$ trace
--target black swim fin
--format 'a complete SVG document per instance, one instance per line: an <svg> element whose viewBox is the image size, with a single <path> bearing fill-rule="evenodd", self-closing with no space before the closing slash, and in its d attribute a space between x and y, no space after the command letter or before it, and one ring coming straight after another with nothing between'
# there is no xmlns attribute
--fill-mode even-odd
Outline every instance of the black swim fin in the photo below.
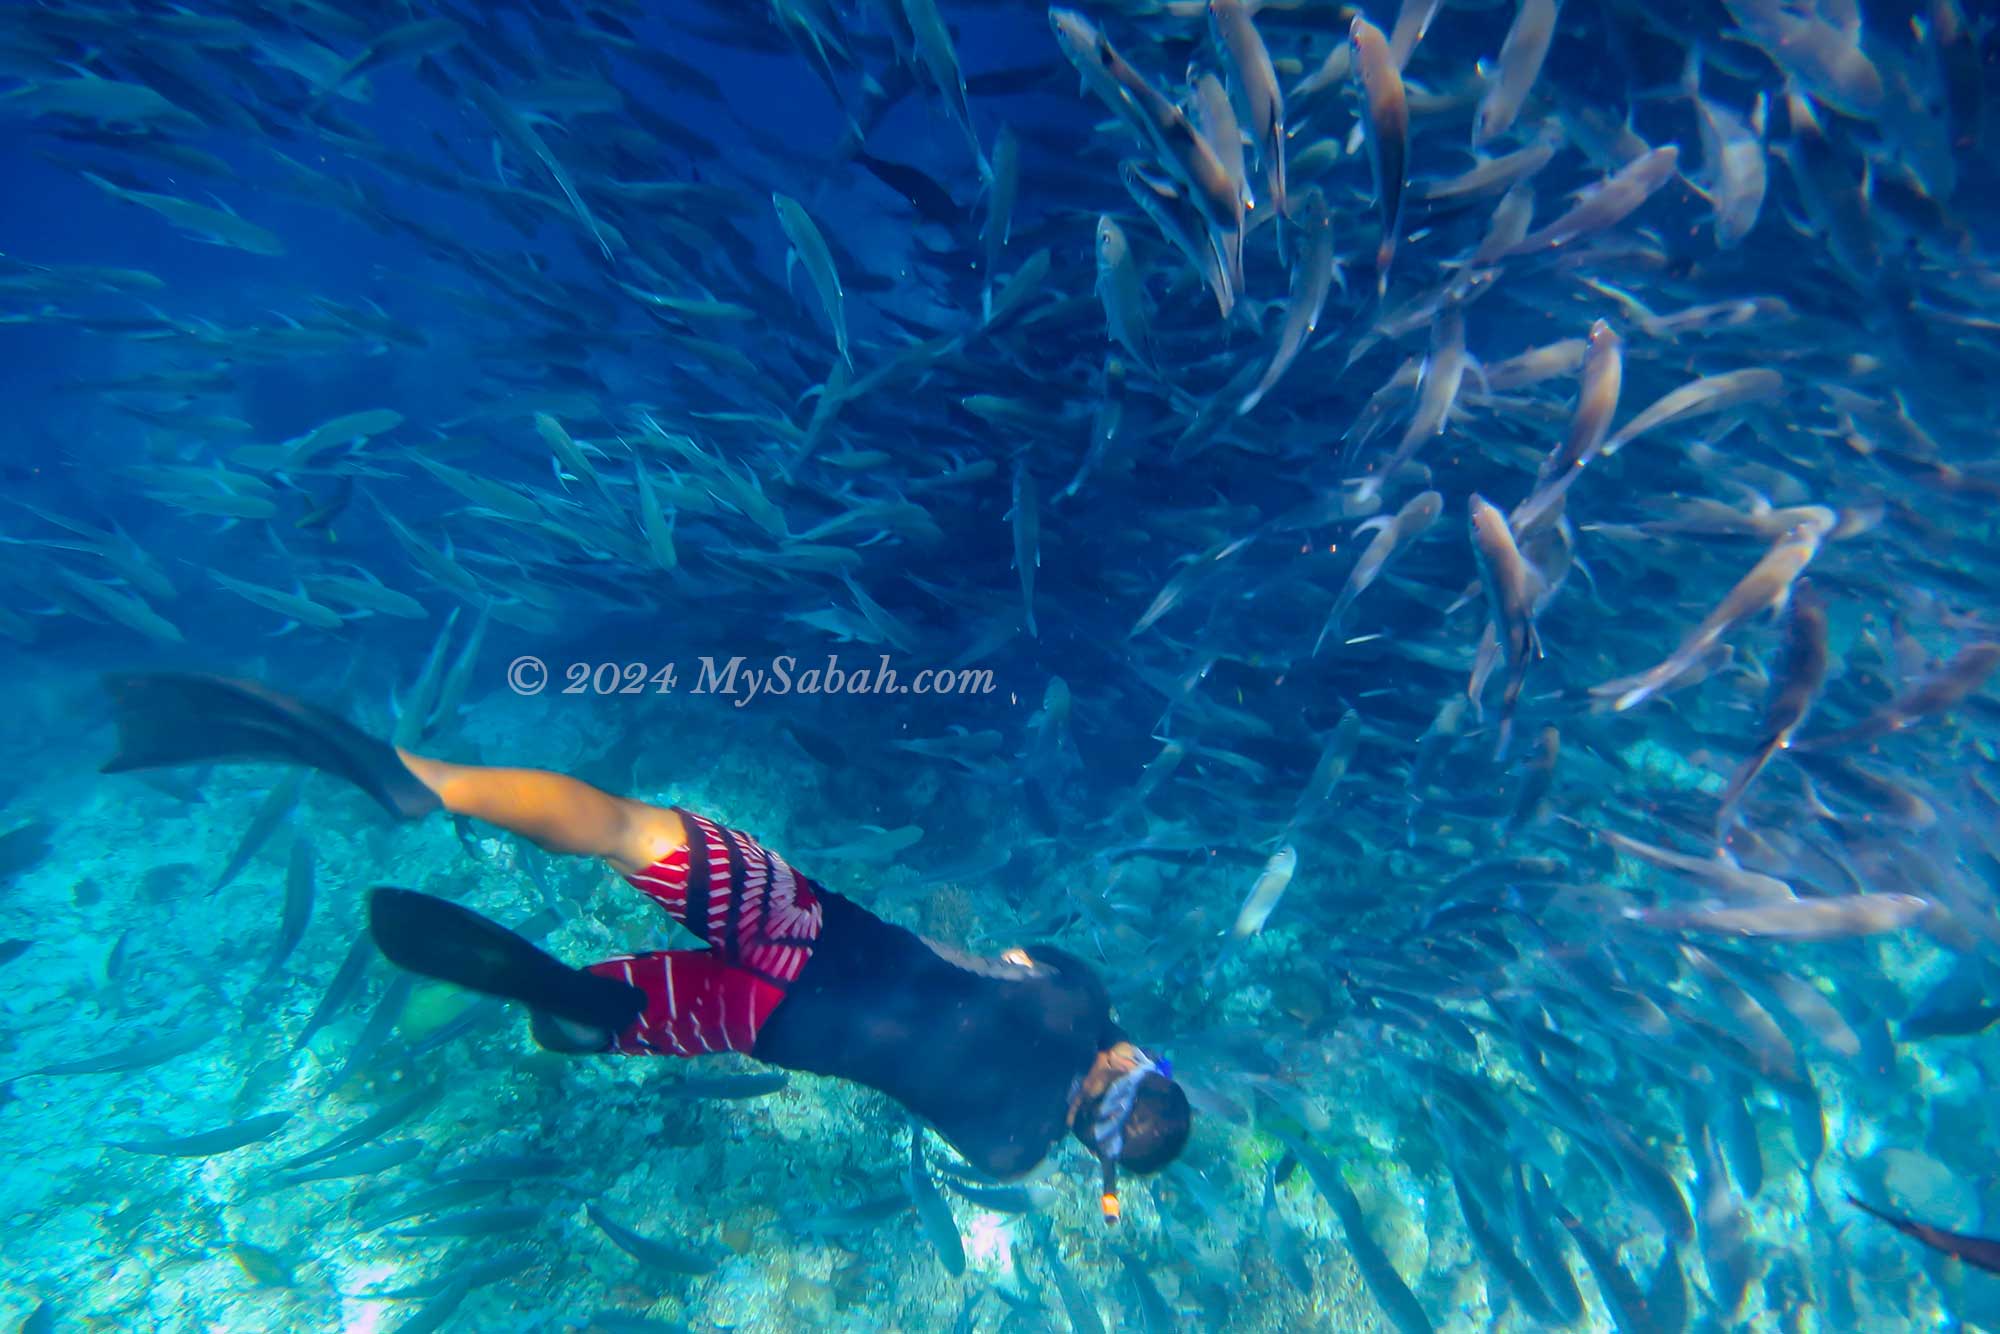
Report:
<svg viewBox="0 0 2000 1334"><path fill-rule="evenodd" d="M450 901L404 889L382 886L369 892L368 911L370 932L384 956L399 967L485 994L528 1004L533 1010L614 1034L627 1028L646 1006L646 993L626 983L565 965L520 936Z"/></svg>
<svg viewBox="0 0 2000 1334"><path fill-rule="evenodd" d="M250 681L203 673L147 672L108 675L105 680L118 730L118 751L101 769L107 773L220 760L268 760L294 763L327 772L354 784L396 818L415 819L442 807L438 797L409 771L391 745L358 729L334 713Z"/></svg>

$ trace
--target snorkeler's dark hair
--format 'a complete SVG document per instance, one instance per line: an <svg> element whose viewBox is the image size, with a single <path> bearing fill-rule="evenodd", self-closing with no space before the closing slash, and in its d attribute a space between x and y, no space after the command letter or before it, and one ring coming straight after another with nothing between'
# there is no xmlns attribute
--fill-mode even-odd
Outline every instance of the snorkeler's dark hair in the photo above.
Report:
<svg viewBox="0 0 2000 1334"><path fill-rule="evenodd" d="M1183 1150L1191 1130L1191 1108L1185 1091L1172 1079L1156 1074L1147 1074L1142 1080L1134 1097L1132 1109L1125 1123L1119 1163L1121 1169L1140 1174L1157 1172L1173 1161Z"/></svg>
<svg viewBox="0 0 2000 1334"><path fill-rule="evenodd" d="M1146 1175L1161 1170L1181 1154L1191 1131L1191 1107L1183 1088L1168 1076L1149 1072L1141 1077L1133 1094L1130 1112L1122 1122L1122 1135L1115 1161L1117 1169ZM1075 1116L1073 1134L1095 1154L1101 1153L1092 1128L1099 1116L1102 1095L1082 1101Z"/></svg>

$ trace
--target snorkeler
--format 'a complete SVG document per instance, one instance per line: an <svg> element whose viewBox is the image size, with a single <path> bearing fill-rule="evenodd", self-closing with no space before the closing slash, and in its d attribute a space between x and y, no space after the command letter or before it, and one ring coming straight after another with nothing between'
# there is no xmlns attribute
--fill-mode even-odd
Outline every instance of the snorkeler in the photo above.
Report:
<svg viewBox="0 0 2000 1334"><path fill-rule="evenodd" d="M555 852L598 857L705 940L705 948L628 955L573 969L497 924L451 902L404 889L376 888L367 902L371 936L398 967L528 1006L535 1040L549 1050L690 1056L731 1050L786 1069L849 1079L885 1093L929 1123L976 1168L1002 1179L1034 1168L1067 1130L1100 1160L1104 1217L1117 1220L1117 1171L1155 1172L1179 1154L1190 1130L1186 1093L1114 1024L1104 986L1081 961L1052 948L1010 949L997 961L972 960L931 944L811 881L749 836L685 811L613 796L568 776L537 770L460 765L411 754L362 732L335 714L250 682L203 674L143 673L107 677L119 738L106 772L232 759L289 762L325 771L352 783L399 820L442 810L488 822Z"/></svg>

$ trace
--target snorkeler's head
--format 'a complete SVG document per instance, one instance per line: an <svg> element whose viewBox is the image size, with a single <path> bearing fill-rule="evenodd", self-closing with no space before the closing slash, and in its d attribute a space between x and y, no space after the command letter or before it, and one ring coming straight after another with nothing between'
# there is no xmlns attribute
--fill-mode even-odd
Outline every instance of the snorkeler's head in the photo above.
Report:
<svg viewBox="0 0 2000 1334"><path fill-rule="evenodd" d="M1099 1159L1103 1176L1101 1207L1108 1222L1119 1217L1116 1182L1119 1169L1146 1175L1164 1168L1183 1150L1191 1129L1191 1109L1185 1092L1171 1077L1171 1065L1163 1060L1157 1062L1129 1042L1120 1042L1100 1053L1072 1119L1072 1133Z"/></svg>
<svg viewBox="0 0 2000 1334"><path fill-rule="evenodd" d="M1149 1072L1141 1078L1124 1126L1123 1145L1118 1160L1122 1168L1141 1175L1157 1172L1173 1161L1183 1150L1191 1129L1191 1108L1185 1091L1166 1074Z"/></svg>

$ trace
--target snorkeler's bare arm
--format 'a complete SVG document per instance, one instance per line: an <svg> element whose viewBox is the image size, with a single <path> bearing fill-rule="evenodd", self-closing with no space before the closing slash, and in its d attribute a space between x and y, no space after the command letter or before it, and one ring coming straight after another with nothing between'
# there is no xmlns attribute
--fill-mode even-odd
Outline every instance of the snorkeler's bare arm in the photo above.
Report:
<svg viewBox="0 0 2000 1334"><path fill-rule="evenodd" d="M436 795L447 811L487 822L517 834L550 851L603 858L622 874L637 874L688 843L682 818L672 810L609 794L579 780L544 770L462 765L425 757L398 749L397 754L409 771Z"/></svg>

